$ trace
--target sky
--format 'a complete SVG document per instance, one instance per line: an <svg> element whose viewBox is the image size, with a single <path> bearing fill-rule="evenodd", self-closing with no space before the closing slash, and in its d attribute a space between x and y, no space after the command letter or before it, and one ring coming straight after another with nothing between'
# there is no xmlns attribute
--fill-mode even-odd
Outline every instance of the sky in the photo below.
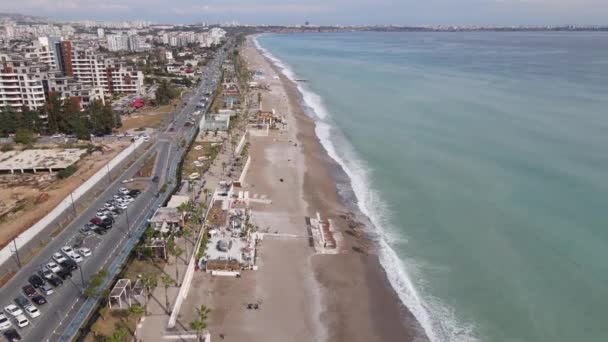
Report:
<svg viewBox="0 0 608 342"><path fill-rule="evenodd" d="M169 0L0 0L0 12L6 12L45 16L57 19L89 19L114 21L131 20L145 20L160 23L192 23L204 21L215 23L235 20L244 24L276 24L281 25L310 23L322 25L341 24L365 25L382 24L407 25L496 25L502 26L535 24L540 25L585 24L608 25L608 0Z"/></svg>

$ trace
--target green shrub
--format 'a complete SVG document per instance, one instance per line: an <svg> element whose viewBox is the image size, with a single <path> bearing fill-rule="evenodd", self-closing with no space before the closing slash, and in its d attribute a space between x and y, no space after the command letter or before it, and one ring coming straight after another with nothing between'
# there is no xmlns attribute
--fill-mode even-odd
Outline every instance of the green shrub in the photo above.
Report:
<svg viewBox="0 0 608 342"><path fill-rule="evenodd" d="M76 165L71 165L66 168L58 172L57 174L60 179L64 179L67 178L76 172L78 168L77 167Z"/></svg>

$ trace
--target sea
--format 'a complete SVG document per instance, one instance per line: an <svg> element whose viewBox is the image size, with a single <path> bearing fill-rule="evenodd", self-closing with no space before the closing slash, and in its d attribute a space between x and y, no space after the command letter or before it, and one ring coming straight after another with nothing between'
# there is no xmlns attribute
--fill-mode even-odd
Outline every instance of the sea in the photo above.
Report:
<svg viewBox="0 0 608 342"><path fill-rule="evenodd" d="M303 101L316 121L316 133L330 156L336 160L350 179L358 207L373 223L370 231L378 243L382 265L401 300L412 311L431 341L608 341L608 33L578 32L539 32L369 33L268 34L256 37L257 44L289 78L297 81Z"/></svg>

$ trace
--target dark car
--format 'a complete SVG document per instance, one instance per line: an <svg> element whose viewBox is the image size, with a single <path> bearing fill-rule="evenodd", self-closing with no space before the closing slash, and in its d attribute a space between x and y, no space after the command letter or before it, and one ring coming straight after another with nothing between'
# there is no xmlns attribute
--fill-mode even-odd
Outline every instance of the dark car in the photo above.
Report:
<svg viewBox="0 0 608 342"><path fill-rule="evenodd" d="M58 264L64 269L72 271L77 269L78 267L76 263L72 260L68 258L61 263Z"/></svg>
<svg viewBox="0 0 608 342"><path fill-rule="evenodd" d="M32 300L35 304L40 305L42 305L48 302L47 301L42 295L37 295L33 297L32 296Z"/></svg>
<svg viewBox="0 0 608 342"><path fill-rule="evenodd" d="M97 225L101 224L102 220L100 218L96 217L95 217L91 219L90 222L91 223L95 225Z"/></svg>
<svg viewBox="0 0 608 342"><path fill-rule="evenodd" d="M16 342L21 341L21 337L17 331L13 328L6 330L3 334L6 339L10 342Z"/></svg>
<svg viewBox="0 0 608 342"><path fill-rule="evenodd" d="M159 182L159 176L155 176L152 178L152 182L156 182L155 183Z"/></svg>
<svg viewBox="0 0 608 342"><path fill-rule="evenodd" d="M134 189L129 191L129 196L134 197L136 197L141 194L141 190L137 189Z"/></svg>
<svg viewBox="0 0 608 342"><path fill-rule="evenodd" d="M45 282L40 276L36 275L32 275L28 280L29 282L34 288L38 288L45 284Z"/></svg>
<svg viewBox="0 0 608 342"><path fill-rule="evenodd" d="M103 219L101 223L104 224L110 224L114 223L115 219L111 217L107 217L109 218Z"/></svg>
<svg viewBox="0 0 608 342"><path fill-rule="evenodd" d="M104 228L100 226L98 226L94 228L95 233L97 233L99 235L105 235L107 233L107 229Z"/></svg>
<svg viewBox="0 0 608 342"><path fill-rule="evenodd" d="M20 295L14 299L14 301L19 307L24 308L27 306L31 305L30 301L28 299L21 295Z"/></svg>
<svg viewBox="0 0 608 342"><path fill-rule="evenodd" d="M111 211L117 214L119 214L123 213L123 210L119 208L116 208Z"/></svg>
<svg viewBox="0 0 608 342"><path fill-rule="evenodd" d="M57 287L63 285L63 283L62 279L57 276L53 275L52 277L48 279L48 282L55 287Z"/></svg>
<svg viewBox="0 0 608 342"><path fill-rule="evenodd" d="M72 275L70 271L64 268L60 268L62 269L58 271L57 274L62 280L64 280L68 278L71 278Z"/></svg>
<svg viewBox="0 0 608 342"><path fill-rule="evenodd" d="M23 292L29 297L32 297L36 295L37 293L35 289L32 285L27 285L22 287Z"/></svg>

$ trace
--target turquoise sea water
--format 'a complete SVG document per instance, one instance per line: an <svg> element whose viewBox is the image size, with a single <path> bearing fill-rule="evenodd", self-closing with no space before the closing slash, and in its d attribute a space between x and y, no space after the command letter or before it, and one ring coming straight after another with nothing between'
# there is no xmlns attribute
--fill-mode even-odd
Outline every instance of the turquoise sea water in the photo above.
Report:
<svg viewBox="0 0 608 342"><path fill-rule="evenodd" d="M351 179L360 209L372 219L382 251L382 262L394 287L434 341L608 341L608 272L608 33L354 33L344 34L266 35L258 37L259 45L277 59L290 77L309 80L299 85L305 100L317 119L317 133L333 158L337 159Z"/></svg>

